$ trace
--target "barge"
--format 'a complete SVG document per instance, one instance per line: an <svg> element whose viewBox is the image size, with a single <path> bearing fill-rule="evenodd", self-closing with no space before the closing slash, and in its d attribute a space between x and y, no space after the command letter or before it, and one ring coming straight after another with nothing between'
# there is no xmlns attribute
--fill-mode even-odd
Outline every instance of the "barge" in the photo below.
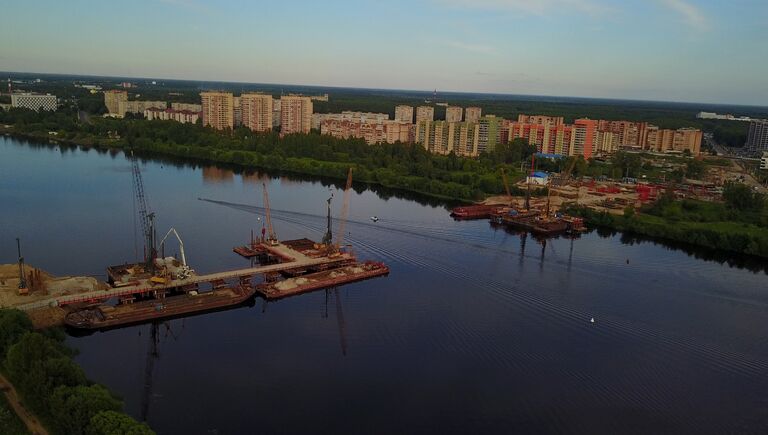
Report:
<svg viewBox="0 0 768 435"><path fill-rule="evenodd" d="M471 206L454 207L451 212L451 216L455 219L462 220L485 219L490 218L499 206L485 205L473 205Z"/></svg>
<svg viewBox="0 0 768 435"><path fill-rule="evenodd" d="M280 280L261 284L256 286L256 291L269 300L279 299L325 288L338 286L388 274L390 269L383 263L367 261L363 263L357 263L342 267Z"/></svg>
<svg viewBox="0 0 768 435"><path fill-rule="evenodd" d="M539 211L518 212L515 210L510 210L505 213L495 213L492 218L492 223L503 224L515 228L539 235L551 236L566 233L576 234L585 231L584 223L582 219L576 217L557 215L550 217L541 215Z"/></svg>
<svg viewBox="0 0 768 435"><path fill-rule="evenodd" d="M232 287L219 288L209 291L200 293L193 291L184 294L130 303L125 303L114 306L104 304L80 309L67 314L64 320L65 325L71 328L91 330L106 329L133 324L137 324L160 319L217 310L235 306L243 303L254 295L255 289L249 285L239 285Z"/></svg>

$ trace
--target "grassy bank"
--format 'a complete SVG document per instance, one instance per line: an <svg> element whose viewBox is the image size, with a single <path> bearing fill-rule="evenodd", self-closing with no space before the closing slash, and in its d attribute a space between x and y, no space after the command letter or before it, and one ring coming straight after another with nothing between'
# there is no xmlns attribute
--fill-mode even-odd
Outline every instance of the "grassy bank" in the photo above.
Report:
<svg viewBox="0 0 768 435"><path fill-rule="evenodd" d="M726 204L708 203L686 200L671 202L667 204L650 206L643 209L638 213L627 211L623 216L594 211L582 206L571 206L566 208L566 212L584 217L589 225L642 235L650 237L736 253L768 258L768 217L764 211L740 211L728 208Z"/></svg>

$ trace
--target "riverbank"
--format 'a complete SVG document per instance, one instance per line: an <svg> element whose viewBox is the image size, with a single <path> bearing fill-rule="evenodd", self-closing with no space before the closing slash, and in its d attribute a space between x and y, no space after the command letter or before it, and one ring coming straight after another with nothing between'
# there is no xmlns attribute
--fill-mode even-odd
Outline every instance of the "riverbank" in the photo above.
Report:
<svg viewBox="0 0 768 435"><path fill-rule="evenodd" d="M0 387L4 392L10 406L32 434L46 435L50 432L57 433L86 433L96 435L109 435L117 433L129 433L139 435L155 434L146 424L140 423L123 412L123 403L104 387L88 380L83 371L73 360L74 351L64 344L64 333L59 329L49 329L38 332L33 331L31 322L25 313L10 309L0 309L0 355L4 372L0 377Z"/></svg>
<svg viewBox="0 0 768 435"><path fill-rule="evenodd" d="M210 131L199 126L186 126L179 123L137 120L99 120L104 135L72 131L54 134L33 130L24 132L7 125L1 132L18 137L103 149L135 150L165 156L230 165L246 169L261 169L342 180L346 178L349 166L353 167L355 181L414 193L447 201L473 202L502 192L503 186L496 165L471 159L430 155L420 147L398 145L374 147L354 141L345 141L318 135L296 135L280 138L274 134L240 138ZM647 222L638 217L638 222L607 221L601 225L612 229L722 250L766 257L768 253L761 240L768 237L762 228L746 231L739 222L725 221L721 224L689 222L682 218L672 223ZM436 174L445 179L463 181L468 185L406 174L413 173L435 171L434 165L444 165L446 169ZM342 161L318 160L318 156L334 156ZM519 195L524 192L512 185L513 195ZM690 224L683 230L679 222ZM600 213L591 211L592 219ZM406 163L413 165L405 170ZM185 135L191 139L184 142Z"/></svg>
<svg viewBox="0 0 768 435"><path fill-rule="evenodd" d="M632 213L621 215L617 215L604 212L597 212L585 207L572 205L564 209L567 213L582 217L589 226L608 229L702 247L764 258L768 258L768 229L759 226L732 221L700 222L670 219L645 213Z"/></svg>

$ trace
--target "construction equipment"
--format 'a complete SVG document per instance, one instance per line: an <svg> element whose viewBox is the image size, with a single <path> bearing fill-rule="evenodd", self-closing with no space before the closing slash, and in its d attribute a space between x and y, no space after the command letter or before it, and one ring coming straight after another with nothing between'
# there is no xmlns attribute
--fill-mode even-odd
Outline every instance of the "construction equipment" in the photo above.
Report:
<svg viewBox="0 0 768 435"><path fill-rule="evenodd" d="M265 216L268 235L266 241L269 245L274 246L279 244L277 237L273 229L271 218L271 214L270 210L269 199L266 183L262 183L263 185L263 199L265 211Z"/></svg>
<svg viewBox="0 0 768 435"><path fill-rule="evenodd" d="M502 179L506 192L508 198L510 198L510 202L512 196L507 177L505 168L503 167L502 166L501 171Z"/></svg>
<svg viewBox="0 0 768 435"><path fill-rule="evenodd" d="M164 245L165 241L172 232L178 241L179 245L181 259L182 265L176 274L177 279L186 279L192 274L193 270L189 268L186 260L183 242L175 228L171 227L161 241L159 245L162 253L164 250Z"/></svg>
<svg viewBox="0 0 768 435"><path fill-rule="evenodd" d="M25 277L24 266L24 259L21 253L20 244L20 239L16 237L17 244L18 258L19 272L19 276L18 295L27 295L29 292L26 281Z"/></svg>
<svg viewBox="0 0 768 435"><path fill-rule="evenodd" d="M343 203L342 208L339 219L339 232L337 237L336 248L337 251L341 249L343 242L345 232L345 228L349 210L350 195L352 184L352 179L353 169L351 166L348 171L348 175L345 187L343 198Z"/></svg>
<svg viewBox="0 0 768 435"><path fill-rule="evenodd" d="M154 228L154 214L148 208L144 190L143 181L137 158L131 152L133 183L136 204L138 207L138 214L143 236L145 240L145 263L150 271L154 270L154 259L157 255L156 245L155 244L156 236Z"/></svg>
<svg viewBox="0 0 768 435"><path fill-rule="evenodd" d="M327 229L324 235L321 243L329 248L332 244L333 237L332 234L332 227L331 222L332 224L331 213L331 204L333 197L333 192L327 200Z"/></svg>
<svg viewBox="0 0 768 435"><path fill-rule="evenodd" d="M530 210L531 183L531 179L533 178L535 171L535 154L531 154L531 170L530 174L527 178L527 188L525 200L525 207L527 211Z"/></svg>

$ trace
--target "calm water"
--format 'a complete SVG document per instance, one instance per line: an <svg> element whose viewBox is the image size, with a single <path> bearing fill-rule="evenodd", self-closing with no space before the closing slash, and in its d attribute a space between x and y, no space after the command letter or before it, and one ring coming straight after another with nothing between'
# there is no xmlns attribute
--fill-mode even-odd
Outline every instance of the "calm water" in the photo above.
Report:
<svg viewBox="0 0 768 435"><path fill-rule="evenodd" d="M161 434L472 432L571 433L765 432L768 428L768 279L760 261L746 262L752 270L730 266L649 242L627 244L627 238L590 233L577 240L559 239L545 243L493 228L486 221L454 222L443 207L363 190L352 193L348 238L361 258L386 261L391 267L391 276L267 304L260 299L242 308L167 322L160 326L159 356L148 366L149 326L144 325L68 339L89 377L108 386L125 400L127 411L139 419L146 403L148 423ZM105 266L136 259L130 165L122 153L101 153L32 144L0 136L0 263L15 262L14 237L21 236L27 261L58 275L90 274L103 279ZM183 237L188 260L200 274L247 264L230 250L260 228L261 182L268 183L278 237L321 239L329 184L233 173L226 169L145 159L141 164L150 207L157 213L159 233L173 225ZM335 210L340 210L342 192L332 185Z"/></svg>

